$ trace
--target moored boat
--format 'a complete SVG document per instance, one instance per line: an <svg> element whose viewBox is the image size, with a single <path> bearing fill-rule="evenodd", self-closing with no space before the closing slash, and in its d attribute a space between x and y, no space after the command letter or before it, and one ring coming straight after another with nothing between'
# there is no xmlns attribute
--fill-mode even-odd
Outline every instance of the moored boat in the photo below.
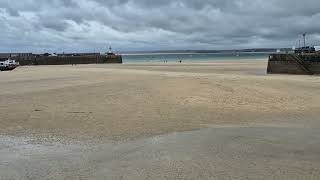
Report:
<svg viewBox="0 0 320 180"><path fill-rule="evenodd" d="M7 59L6 61L0 61L0 71L11 71L18 67L19 66L19 62L14 61L16 60Z"/></svg>

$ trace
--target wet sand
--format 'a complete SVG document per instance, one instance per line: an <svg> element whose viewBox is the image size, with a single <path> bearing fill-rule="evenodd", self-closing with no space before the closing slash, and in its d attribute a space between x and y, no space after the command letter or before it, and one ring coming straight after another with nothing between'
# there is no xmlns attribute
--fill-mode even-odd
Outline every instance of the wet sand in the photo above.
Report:
<svg viewBox="0 0 320 180"><path fill-rule="evenodd" d="M320 176L319 168L320 164L319 148L320 138L318 129L308 128L216 128L189 132L177 133L149 138L144 138L124 143L85 144L79 143L64 145L57 143L30 145L27 138L0 138L2 146L7 146L0 150L2 161L0 165L0 171L2 178L29 179L154 179L250 179L258 180L263 179L317 180Z"/></svg>
<svg viewBox="0 0 320 180"><path fill-rule="evenodd" d="M101 178L118 179L275 179L290 178L318 179L320 170L320 160L317 155L320 150L319 112L320 106L320 76L270 75L266 75L266 61L230 61L223 61L212 63L190 64L143 64L20 67L16 71L0 73L0 135L0 171L1 177L20 179L41 179L53 177L57 179L97 179Z"/></svg>

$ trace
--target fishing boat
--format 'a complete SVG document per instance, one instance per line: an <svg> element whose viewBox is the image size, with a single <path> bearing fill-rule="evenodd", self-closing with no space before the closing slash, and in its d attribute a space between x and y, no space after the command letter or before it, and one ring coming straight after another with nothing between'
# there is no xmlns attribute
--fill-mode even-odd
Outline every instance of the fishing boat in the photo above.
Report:
<svg viewBox="0 0 320 180"><path fill-rule="evenodd" d="M0 61L0 71L11 71L13 70L19 66L19 62L17 62L14 60L8 59L4 61Z"/></svg>

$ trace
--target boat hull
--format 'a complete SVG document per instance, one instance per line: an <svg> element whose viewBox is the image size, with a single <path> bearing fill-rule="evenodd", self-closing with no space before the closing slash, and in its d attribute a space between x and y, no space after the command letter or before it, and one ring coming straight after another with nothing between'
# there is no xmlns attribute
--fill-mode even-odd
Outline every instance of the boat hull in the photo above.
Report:
<svg viewBox="0 0 320 180"><path fill-rule="evenodd" d="M17 68L15 67L0 67L0 71L11 71Z"/></svg>

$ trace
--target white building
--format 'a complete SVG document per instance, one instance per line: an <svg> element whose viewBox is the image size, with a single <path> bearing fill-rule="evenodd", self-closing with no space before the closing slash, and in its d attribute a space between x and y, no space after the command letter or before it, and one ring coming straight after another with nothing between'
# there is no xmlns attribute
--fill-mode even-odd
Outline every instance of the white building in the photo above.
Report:
<svg viewBox="0 0 320 180"><path fill-rule="evenodd" d="M316 51L320 51L320 46L314 46L314 47Z"/></svg>

